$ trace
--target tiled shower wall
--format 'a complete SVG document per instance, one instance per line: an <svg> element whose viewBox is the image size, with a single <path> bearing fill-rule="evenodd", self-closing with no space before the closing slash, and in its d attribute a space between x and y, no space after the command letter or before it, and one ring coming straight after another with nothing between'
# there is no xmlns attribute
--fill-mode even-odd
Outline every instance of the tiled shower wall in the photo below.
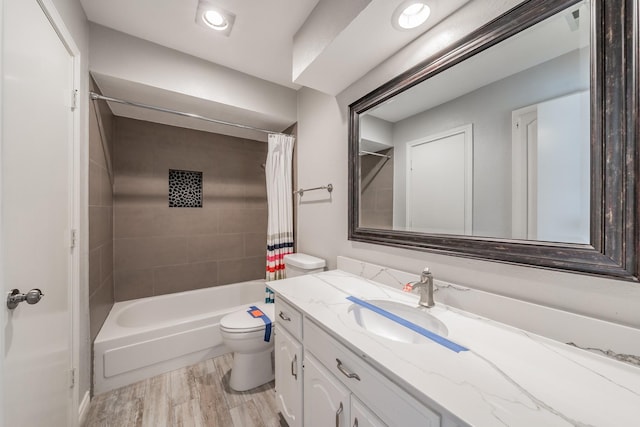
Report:
<svg viewBox="0 0 640 427"><path fill-rule="evenodd" d="M115 300L119 301L263 278L265 274L267 215L266 188L263 164L266 160L267 143L124 118L116 117L114 129L114 280ZM169 169L202 172L202 207L169 207Z"/></svg>
<svg viewBox="0 0 640 427"><path fill-rule="evenodd" d="M365 227L388 229L393 229L393 179L394 173L393 164L394 160L372 155L360 156L361 174L361 191L360 226ZM379 154L393 156L393 149L380 151Z"/></svg>
<svg viewBox="0 0 640 427"><path fill-rule="evenodd" d="M95 339L114 302L113 273L113 227L112 214L113 198L111 170L113 131L113 116L105 102L90 102L89 121L89 272L89 297L90 333L91 343ZM92 81L92 91L98 91Z"/></svg>

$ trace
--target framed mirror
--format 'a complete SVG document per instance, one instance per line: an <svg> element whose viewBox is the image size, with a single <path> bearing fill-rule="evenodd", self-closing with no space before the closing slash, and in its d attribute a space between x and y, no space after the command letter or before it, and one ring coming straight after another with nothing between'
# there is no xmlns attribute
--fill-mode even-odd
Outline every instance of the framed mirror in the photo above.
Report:
<svg viewBox="0 0 640 427"><path fill-rule="evenodd" d="M636 2L625 0L528 0L464 38L448 50L430 58L350 105L349 140L349 240L411 248L457 256L477 258L638 281L638 157L636 143L638 135L638 14Z"/></svg>

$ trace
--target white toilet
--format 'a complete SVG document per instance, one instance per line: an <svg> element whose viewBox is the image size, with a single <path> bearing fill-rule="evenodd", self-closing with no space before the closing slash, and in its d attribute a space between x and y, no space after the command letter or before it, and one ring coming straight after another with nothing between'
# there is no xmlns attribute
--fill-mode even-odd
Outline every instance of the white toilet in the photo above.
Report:
<svg viewBox="0 0 640 427"><path fill-rule="evenodd" d="M256 302L247 305L244 309L224 316L220 321L221 335L226 346L234 352L232 369L229 384L232 389L238 391L246 391L264 384L274 379L273 351L274 349L273 324L268 335L264 316L253 317L261 313L251 314L253 306L263 313L270 322L275 322L275 313L274 304L267 304L263 302ZM287 278L324 271L325 261L315 257L299 253L284 256Z"/></svg>

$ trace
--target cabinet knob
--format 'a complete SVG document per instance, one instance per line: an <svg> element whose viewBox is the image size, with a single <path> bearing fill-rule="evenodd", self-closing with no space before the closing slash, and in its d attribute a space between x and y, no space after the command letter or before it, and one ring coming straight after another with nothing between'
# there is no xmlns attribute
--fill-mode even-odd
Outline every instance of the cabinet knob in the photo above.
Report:
<svg viewBox="0 0 640 427"><path fill-rule="evenodd" d="M342 402L340 402L340 404L335 416L335 423L336 427L340 427L340 416L344 410Z"/></svg>

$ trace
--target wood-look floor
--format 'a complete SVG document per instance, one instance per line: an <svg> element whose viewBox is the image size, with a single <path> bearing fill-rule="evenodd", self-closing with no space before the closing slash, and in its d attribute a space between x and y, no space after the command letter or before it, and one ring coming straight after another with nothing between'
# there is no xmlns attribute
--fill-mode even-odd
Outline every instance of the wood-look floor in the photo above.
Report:
<svg viewBox="0 0 640 427"><path fill-rule="evenodd" d="M274 381L247 392L235 392L228 386L232 363L232 354L227 354L198 364L164 374L94 397L90 406L86 427L102 426L117 427L137 426L154 427L172 426L258 427L286 427L286 423L282 420L277 411L275 398Z"/></svg>

